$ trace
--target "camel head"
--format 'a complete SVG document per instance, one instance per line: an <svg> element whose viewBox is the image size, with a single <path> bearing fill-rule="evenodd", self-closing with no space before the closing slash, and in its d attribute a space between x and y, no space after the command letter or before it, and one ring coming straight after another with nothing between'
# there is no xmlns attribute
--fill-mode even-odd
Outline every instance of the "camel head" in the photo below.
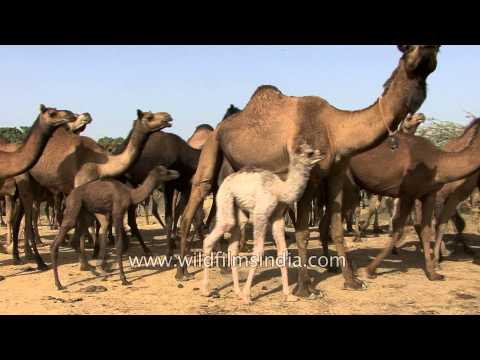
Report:
<svg viewBox="0 0 480 360"><path fill-rule="evenodd" d="M162 112L153 113L149 111L148 112L144 112L140 110L137 110L137 120L135 126L137 128L141 131L145 133L149 133L160 130L164 128L171 127L172 118L170 114Z"/></svg>
<svg viewBox="0 0 480 360"><path fill-rule="evenodd" d="M83 113L79 115L77 115L77 119L73 122L66 124L66 125L71 132L78 135L79 134L85 130L86 126L92 122L92 119L89 113Z"/></svg>
<svg viewBox="0 0 480 360"><path fill-rule="evenodd" d="M45 105L41 104L40 109L39 121L47 127L55 128L62 125L76 121L78 116L72 112L68 110L58 110L55 108L46 107Z"/></svg>
<svg viewBox="0 0 480 360"><path fill-rule="evenodd" d="M403 54L401 61L404 65L408 75L412 77L423 77L425 78L436 69L437 63L437 55L441 45L399 45L398 48Z"/></svg>
<svg viewBox="0 0 480 360"><path fill-rule="evenodd" d="M416 113L414 114L408 114L404 120L402 124L402 130L407 133L414 133L418 127L418 126L422 124L426 119L425 115L422 113Z"/></svg>
<svg viewBox="0 0 480 360"><path fill-rule="evenodd" d="M165 167L160 165L156 167L151 170L152 175L156 178L157 182L162 183L168 181L177 179L180 175L179 172L178 172L174 170L170 170Z"/></svg>
<svg viewBox="0 0 480 360"><path fill-rule="evenodd" d="M304 143L299 146L299 150L294 156L293 161L302 165L310 169L314 167L317 163L325 158L325 156L321 154L319 150L315 150L309 145Z"/></svg>

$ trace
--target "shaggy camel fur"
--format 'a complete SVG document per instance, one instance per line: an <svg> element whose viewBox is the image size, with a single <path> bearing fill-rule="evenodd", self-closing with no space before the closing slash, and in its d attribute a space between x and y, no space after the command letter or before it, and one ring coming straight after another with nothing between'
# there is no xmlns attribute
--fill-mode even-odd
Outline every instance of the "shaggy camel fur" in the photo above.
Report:
<svg viewBox="0 0 480 360"><path fill-rule="evenodd" d="M312 199L320 189L320 185L326 181L328 186L327 208L332 212L332 233L338 255L346 259L342 264L342 273L345 279L344 286L350 289L365 289L365 284L353 272L344 243L341 211L343 180L350 157L376 146L388 136L390 128L396 128L408 113L415 113L426 98L426 79L436 68L439 45L403 45L398 47L402 54L397 67L385 85L383 94L374 104L362 110L354 111L339 110L320 97L310 96L301 97L287 96L273 86L262 86L257 89L242 112L232 115L220 123L202 150L197 171L192 181L191 194L181 222L181 257L187 256L187 237L193 217L202 200L210 193L218 178L222 164L226 163L233 173L246 166L252 166L272 171L282 177L286 176L290 156L299 143L304 141L327 156L313 170L306 190L297 205L296 230L295 236L301 261L304 266L299 269L297 295L311 298L320 291L313 287L307 266L307 249L310 232L308 225ZM190 279L186 266L178 266L176 277L179 281Z"/></svg>
<svg viewBox="0 0 480 360"><path fill-rule="evenodd" d="M216 198L217 208L217 214L215 227L204 242L204 256L210 255L215 244L225 232L231 232L233 228L239 226L240 218L245 216L242 211L248 212L253 220L254 232L253 266L249 270L247 281L242 292L240 291L238 269L234 257L238 256L239 248L238 238L230 238L229 257L233 260L232 273L235 293L246 303L251 303L250 293L254 275L258 262L263 255L265 238L268 224L272 222L272 232L277 248L277 255L286 258L287 249L284 230L285 226L284 217L287 207L297 201L303 194L310 176L310 171L322 158L318 150L314 151L309 145L301 144L299 154L294 153L291 159L286 180L282 180L278 175L266 170L246 168L227 177L219 188ZM281 273L283 293L288 301L297 298L290 294L288 286L288 276L284 260L284 266L281 266ZM205 265L202 289L203 294L208 296L208 267Z"/></svg>
<svg viewBox="0 0 480 360"><path fill-rule="evenodd" d="M58 249L68 231L76 226L76 230L79 232L80 242L79 256L82 270L90 270L91 268L85 256L84 235L89 214L95 216L101 225L99 245L100 245L99 266L105 275L106 255L106 236L110 221L113 220L116 238L115 244L118 266L123 285L128 285L123 268L122 260L124 227L123 220L128 208L145 200L160 183L178 178L179 173L173 170L169 170L161 166L152 169L141 185L137 188L133 188L116 180L110 179L94 181L74 189L67 198L63 221L58 234L51 246L51 253L56 289L63 289L58 277Z"/></svg>

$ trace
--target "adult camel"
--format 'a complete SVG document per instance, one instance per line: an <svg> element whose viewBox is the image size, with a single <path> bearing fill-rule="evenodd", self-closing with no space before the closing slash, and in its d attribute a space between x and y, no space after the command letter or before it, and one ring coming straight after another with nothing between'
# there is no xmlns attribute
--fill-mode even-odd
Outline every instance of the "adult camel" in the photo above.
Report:
<svg viewBox="0 0 480 360"><path fill-rule="evenodd" d="M68 110L59 110L40 104L40 113L30 130L25 141L19 146L12 144L4 144L0 146L0 188L3 187L5 179L21 174L35 166L38 162L54 133L63 125L77 120L79 116ZM41 259L35 243L33 247L37 262Z"/></svg>
<svg viewBox="0 0 480 360"><path fill-rule="evenodd" d="M6 144L0 145L0 188L6 178L12 177L27 171L37 163L55 129L66 123L76 120L77 116L69 110L58 110L54 108L49 108L42 104L40 107L40 113L29 132L27 137L21 146L12 150L9 149L10 144Z"/></svg>
<svg viewBox="0 0 480 360"><path fill-rule="evenodd" d="M24 186L28 186L34 200L33 207L34 214L33 217L33 224L36 242L41 244L38 228L38 219L41 202L50 200L51 193L32 179L30 175L26 172L18 176L6 179L3 186L0 189L0 195L5 196L7 227L6 253L12 253L13 249L12 240L12 231L14 219L13 217L14 209L18 195L16 179L20 179L25 182ZM62 128L77 135L84 131L87 125L91 122L91 118L89 114L85 113L77 116L76 120L62 125ZM26 256L30 258L32 255L27 242L26 241L25 248ZM21 145L16 144L10 144L11 149L14 150ZM25 242L27 239L25 236Z"/></svg>
<svg viewBox="0 0 480 360"><path fill-rule="evenodd" d="M440 252L443 238L449 219L452 219L456 227L457 233L462 233L465 227L465 223L457 211L457 207L460 203L468 198L476 188L480 186L480 171L477 171L464 178L444 185L437 193L435 213L436 215L436 238L434 252L436 266L440 259ZM475 118L465 129L463 134L456 138L450 139L444 147L444 151L456 152L460 152L469 147L478 135L480 127L480 118ZM463 242L464 249L469 255L474 255L473 250L469 248L462 237L457 236L457 239ZM475 258L473 262L480 264L479 258Z"/></svg>
<svg viewBox="0 0 480 360"><path fill-rule="evenodd" d="M190 198L181 223L181 257L186 256L186 236L193 217L202 199L211 191L223 162L236 171L246 166L253 166L266 169L285 177L290 157L300 142L305 141L315 149L319 149L326 157L312 171L312 175L304 194L298 203L298 213L295 226L298 251L301 261L296 296L310 296L315 292L307 273L308 216L311 201L322 181L326 180L329 187L328 206L333 214L331 228L339 256L347 257L343 242L343 228L341 220L341 210L343 178L349 157L378 145L388 134L387 128L396 128L408 113L415 113L426 98L426 77L436 69L439 45L403 45L398 48L403 53L397 67L387 82L382 96L372 105L365 109L357 111L343 111L336 108L320 97L298 97L286 96L273 86L262 86L257 89L242 112L232 115L217 126L213 134L203 148L198 168L194 176ZM366 286L353 274L350 262L346 260L342 270L346 288L360 289ZM185 266L177 268L176 278L181 281L191 278ZM231 236L238 236L237 231Z"/></svg>
<svg viewBox="0 0 480 360"><path fill-rule="evenodd" d="M431 255L430 242L432 235L431 223L434 212L436 194L445 184L469 177L480 169L480 160L478 156L480 149L480 135L475 132L468 145L458 152L452 152L442 151L428 140L422 137L398 132L395 136L398 142L398 148L392 150L386 141L370 150L352 157L349 168L356 184L372 193L399 199L398 211L393 217L393 231L391 239L388 245L367 267L367 274L370 278L374 278L376 269L384 258L388 255L401 238L406 220L413 208L416 199L420 200L421 207L416 208L421 220L415 228L422 243L425 262L425 273L429 280L443 280L444 276L436 272L435 264Z"/></svg>
<svg viewBox="0 0 480 360"><path fill-rule="evenodd" d="M123 151L115 155L110 154L89 137L80 136L62 128L56 130L36 165L29 170L29 175L39 184L54 194L60 194L68 195L74 188L86 183L102 178L119 176L129 168L139 156L149 136L162 129L171 126L172 117L167 113L163 112L154 113L137 110L137 119L133 122L133 126L128 138L123 145ZM33 197L27 182L22 179L16 179L20 197L25 211L26 232L25 236L32 240L32 213ZM14 249L18 244L18 234L14 225L13 243ZM42 269L47 268L42 259L37 259L37 266ZM14 250L14 261L18 261L18 251ZM62 214L58 214L60 224ZM19 222L17 217L15 223Z"/></svg>
<svg viewBox="0 0 480 360"><path fill-rule="evenodd" d="M136 162L127 172L125 176L133 186L139 186L144 180L152 169L157 166L163 166L169 169L179 171L180 177L164 184L164 196L165 220L167 232L168 255L173 256L175 245L174 237L172 235L174 221L173 216L173 195L175 190L188 198L191 185L191 180L197 168L199 158L200 154L200 150L193 148L184 140L175 134L163 132L159 132L150 136L140 156ZM136 223L135 208L128 209L128 224L131 230L131 234L142 242L143 240ZM227 110L223 118L224 119L239 110L232 106ZM180 215L183 207L177 208L176 213Z"/></svg>

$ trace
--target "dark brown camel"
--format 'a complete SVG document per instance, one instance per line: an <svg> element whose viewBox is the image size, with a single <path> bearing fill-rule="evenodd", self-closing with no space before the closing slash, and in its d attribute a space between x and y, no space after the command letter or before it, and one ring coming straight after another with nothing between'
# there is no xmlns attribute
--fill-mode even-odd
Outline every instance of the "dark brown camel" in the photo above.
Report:
<svg viewBox="0 0 480 360"><path fill-rule="evenodd" d="M375 148L353 157L350 163L350 170L356 184L372 193L390 197L399 198L399 209L393 220L393 234L389 244L370 264L367 268L368 277L375 278L375 271L381 262L392 250L395 245L401 238L405 222L417 199L421 201L421 224L415 227L423 245L425 261L425 271L429 280L442 280L444 277L436 272L430 248L430 242L432 235L431 223L435 204L435 196L444 184L470 176L480 168L480 159L478 155L480 148L480 136L475 135L469 145L459 152L446 152L439 149L428 140L421 137L400 132L396 136L399 147L393 150L386 141Z"/></svg>
<svg viewBox="0 0 480 360"><path fill-rule="evenodd" d="M378 145L388 136L387 128L396 128L408 113L415 113L426 97L426 77L436 69L439 46L429 45L399 46L402 55L397 67L387 82L382 96L370 107L357 111L341 111L320 97L295 97L283 95L276 87L262 86L257 89L242 112L232 115L219 124L202 150L198 169L194 176L190 198L181 223L181 257L187 256L186 235L194 215L203 198L209 193L216 181L221 165L226 163L235 172L247 165L266 169L285 177L292 151L300 142L305 141L315 149L319 149L326 157L312 172L311 178L303 196L297 204L296 240L302 264L307 265L307 245L309 236L308 217L311 202L322 181L326 180L329 188L328 207L333 215L331 229L339 256L348 258L343 242L343 228L341 218L341 208L343 179L349 157ZM309 297L316 291L311 284L306 266L300 266L296 295ZM345 265L342 269L346 288L361 289L366 285L354 276L349 261L345 261ZM190 278L185 267L178 267L176 278L181 281Z"/></svg>
<svg viewBox="0 0 480 360"><path fill-rule="evenodd" d="M179 179L165 183L164 190L164 196L165 220L167 232L168 252L168 256L173 256L175 245L174 237L172 236L173 224L173 195L175 190L188 198L191 185L191 180L197 168L200 151L191 147L181 138L175 134L163 132L152 134L148 140L139 158L136 162L128 171L125 176L132 185L138 185L144 180L152 168L160 165L178 171L180 175ZM141 235L136 224L135 209L133 208L128 210L128 224L131 230L132 236L137 238L142 241ZM227 110L224 119L234 112L239 110L232 105ZM182 212L182 207L177 207L176 212L179 216Z"/></svg>
<svg viewBox="0 0 480 360"><path fill-rule="evenodd" d="M465 223L457 211L457 207L460 203L468 198L476 188L480 186L480 170L465 178L446 184L438 191L436 201L436 239L434 253L436 265L439 262L443 236L446 230L449 219L452 219L458 233L462 233L465 227ZM459 137L451 139L444 147L444 151L455 152L459 152L469 147L478 135L480 127L480 118L475 118L466 128L463 134ZM469 255L474 255L473 250L468 247L461 236L457 236L457 239L463 241L464 249ZM480 263L479 259L474 259L475 263Z"/></svg>
<svg viewBox="0 0 480 360"><path fill-rule="evenodd" d="M155 167L148 175L142 184L138 188L133 188L116 180L111 179L105 180L97 180L75 188L66 199L66 207L62 224L60 230L51 246L52 265L55 279L55 284L58 290L63 289L58 277L58 249L68 231L76 226L76 230L80 232L80 260L83 270L89 270L90 267L84 253L84 232L88 215L94 215L101 224L100 247L100 267L105 273L106 257L106 235L110 219L112 220L115 230L116 239L115 243L117 260L123 286L129 284L124 273L122 261L124 228L123 220L128 208L145 200L160 183L178 178L178 172L161 167Z"/></svg>
<svg viewBox="0 0 480 360"><path fill-rule="evenodd" d="M77 135L65 129L60 128L56 130L37 163L28 173L36 182L54 194L68 194L76 187L100 178L119 176L128 169L140 154L150 134L171 126L172 117L164 112L154 113L137 110L137 119L133 123L133 128L123 147L123 151L115 155L110 155L91 138ZM31 189L25 179L16 179L19 192L25 214L26 232L25 236L29 239L33 239L32 222L32 207L34 202ZM46 268L45 264L37 260L39 268ZM16 236L14 231L14 248L16 245ZM59 213L59 223L61 223L61 213Z"/></svg>

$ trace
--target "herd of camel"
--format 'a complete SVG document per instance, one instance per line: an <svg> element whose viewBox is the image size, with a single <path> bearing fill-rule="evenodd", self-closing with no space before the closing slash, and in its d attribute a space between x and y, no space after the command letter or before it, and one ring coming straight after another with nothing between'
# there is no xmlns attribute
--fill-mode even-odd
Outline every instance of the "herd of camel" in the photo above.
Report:
<svg viewBox="0 0 480 360"><path fill-rule="evenodd" d="M388 244L366 268L368 277L373 279L382 260L394 251L401 238L408 217L415 209L415 228L421 241L426 275L429 280L445 279L438 271L440 258L449 254L442 240L449 220L453 219L460 233L464 228L456 207L480 185L480 119L473 119L460 137L453 138L442 150L414 132L426 118L417 112L427 96L427 78L437 68L438 45L401 45L398 65L385 83L383 92L371 106L357 111L346 111L335 108L322 98L314 96L294 97L285 95L274 86L259 86L243 110L231 105L215 129L202 123L187 142L174 134L160 131L172 125L169 113L137 111L137 117L125 142L113 150L106 150L81 133L92 120L88 113L79 114L41 105L39 114L23 144L8 144L0 139L0 196L4 196L8 227L5 251L12 254L15 264L22 263L17 245L22 218L25 225L24 247L25 257L34 259L40 271L48 268L36 247L41 240L37 229L40 207L44 201L52 202L59 230L51 246L51 260L57 289L62 289L58 274L58 248L67 240L70 229L76 229L69 243L78 253L82 270L100 271L99 275L106 276L106 245L113 240L122 283L128 284L122 265L122 254L129 249L123 219L127 215L132 237L138 240L146 255L153 255L144 242L136 221L136 208L158 188L162 188L165 201L165 224L169 256L173 256L176 249L177 222L179 242L178 257L190 256L189 236L192 225L203 243L204 254L208 255L224 233L230 232L228 251L235 255L245 243L244 227L249 218L254 226L253 256L262 256L266 229L270 225L279 256L286 251L284 226L287 213L294 225L296 243L301 264L294 293L289 293L287 270L281 267L283 291L287 299L312 298L321 292L313 286L306 267L311 211L321 213L320 236L325 256L329 254L328 242L333 241L338 255L346 259L340 266L345 288L359 290L367 288L353 270L344 241L344 220L351 224L353 214L358 213L361 190L371 195L395 198L391 238ZM244 289L240 291L236 266L231 268L235 292L248 303L255 267L251 269ZM205 224L199 213L204 200L210 193L216 197ZM93 240L97 268L89 265L85 252L85 238ZM192 278L185 264L177 263L176 281L185 281ZM204 268L203 293L208 296L208 268ZM211 223L215 224L208 236L204 237ZM431 250L431 239L436 243Z"/></svg>

